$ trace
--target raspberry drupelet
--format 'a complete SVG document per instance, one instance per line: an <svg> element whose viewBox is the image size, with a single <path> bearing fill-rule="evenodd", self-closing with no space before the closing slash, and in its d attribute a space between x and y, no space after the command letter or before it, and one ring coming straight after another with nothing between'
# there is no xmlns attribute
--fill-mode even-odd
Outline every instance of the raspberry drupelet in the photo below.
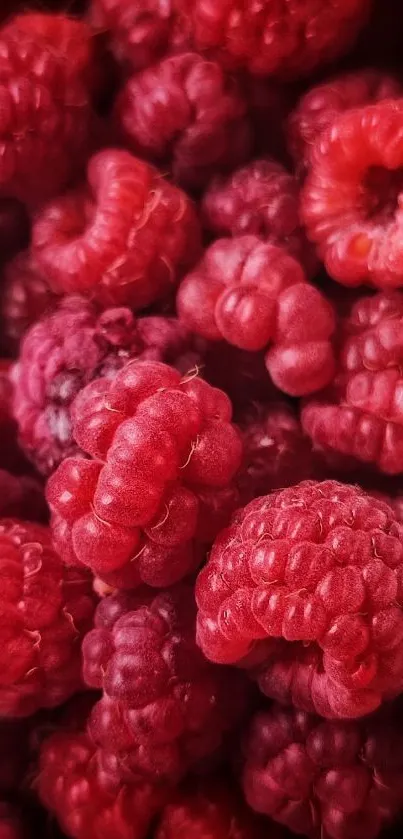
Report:
<svg viewBox="0 0 403 839"><path fill-rule="evenodd" d="M169 57L129 79L117 100L115 111L116 120L127 146L142 157L148 158L171 170L176 181L188 188L203 188L212 175L225 171L229 171L247 159L252 147L252 136L251 125L247 115L247 103L240 86L234 78L226 76L219 64L194 53L186 53Z"/></svg>
<svg viewBox="0 0 403 839"><path fill-rule="evenodd" d="M89 146L93 122L91 106L93 61L93 37L90 27L83 21L70 19L65 15L28 13L16 16L0 30L0 94L2 117L0 132L0 196L16 198L35 206L42 200L52 196L62 189L79 170Z"/></svg>
<svg viewBox="0 0 403 839"><path fill-rule="evenodd" d="M330 387L316 397L306 401L301 414L303 428L316 445L331 453L352 457L387 474L399 474L403 472L403 415L400 396L402 378L401 371L403 352L402 346L403 292L396 291L359 298L341 324L336 376Z"/></svg>
<svg viewBox="0 0 403 839"><path fill-rule="evenodd" d="M33 226L33 253L54 291L60 293L80 292L95 298L105 305L128 305L135 309L143 308L168 294L180 276L194 264L200 253L200 234L199 223L191 201L179 188L165 180L160 173L147 163L136 158L124 150L107 149L95 154L88 163L88 183L50 202L37 216Z"/></svg>
<svg viewBox="0 0 403 839"><path fill-rule="evenodd" d="M259 351L268 347L265 358L266 366L275 385L281 390L293 396L301 396L322 388L332 379L334 372L334 358L331 340L335 327L335 316L331 306L317 288L309 284L299 263L283 249L250 235L217 240L205 251L203 259L181 284L177 296L178 315L191 330L207 339L215 341L222 339L244 350Z"/></svg>
<svg viewBox="0 0 403 839"><path fill-rule="evenodd" d="M198 641L207 657L221 663L241 662L252 669L264 694L329 718L355 718L366 714L403 691L403 530L391 508L358 488L333 481L304 481L298 485L255 500L236 514L231 525L216 540L207 564L199 575L196 588L198 607Z"/></svg>
<svg viewBox="0 0 403 839"><path fill-rule="evenodd" d="M5 345L7 349L15 354L18 349L21 339L29 327L43 316L49 313L55 308L58 298L50 289L45 277L36 264L29 250L19 253L5 265L1 282L0 299L1 318Z"/></svg>
<svg viewBox="0 0 403 839"><path fill-rule="evenodd" d="M283 248L301 262L309 276L313 275L317 266L317 261L313 246L308 242L299 217L299 188L297 180L277 161L269 159L257 159L240 168L227 178L217 176L208 187L203 198L202 207L202 219L206 228L217 236L241 236L247 234L255 235L266 241Z"/></svg>
<svg viewBox="0 0 403 839"><path fill-rule="evenodd" d="M188 783L174 795L164 809L154 835L154 839L230 839L279 839L282 835L279 829L265 820L259 818L242 802L240 792L226 779L214 776L202 781Z"/></svg>
<svg viewBox="0 0 403 839"><path fill-rule="evenodd" d="M403 185L403 98L348 110L335 118L321 136L312 153L310 170L301 197L301 211L308 235L317 246L318 253L331 277L347 286L357 286L365 283L385 290L403 286L402 221L400 207Z"/></svg>
<svg viewBox="0 0 403 839"><path fill-rule="evenodd" d="M401 83L391 75L375 70L360 70L350 73L342 74L309 89L300 99L296 107L290 115L287 122L288 146L298 171L302 174L309 169L315 145L324 131L330 127L337 116L348 110L384 100L398 98L403 95L403 89Z"/></svg>
<svg viewBox="0 0 403 839"><path fill-rule="evenodd" d="M153 592L129 594L119 593L101 601L95 615L95 629L88 633L83 643L84 678L89 686L103 690L103 697L95 704L90 717L88 729L93 740L101 750L100 760L106 780L112 785L120 780L133 783L143 779L152 782L175 782L202 763L222 747L224 736L239 723L246 709L246 700L249 695L244 675L234 670L216 667L206 660L196 645L195 636L196 609L192 587L181 584L155 596Z"/></svg>
<svg viewBox="0 0 403 839"><path fill-rule="evenodd" d="M111 792L104 788L102 774L98 767L97 750L87 735L81 732L75 733L62 731L51 735L44 742L41 749L38 775L36 783L40 799L46 808L55 815L65 834L72 839L134 839L145 839L152 821L165 802L166 792L146 784L138 785L121 783Z"/></svg>
<svg viewBox="0 0 403 839"><path fill-rule="evenodd" d="M14 411L19 427L20 445L41 473L50 474L65 457L78 453L79 449L72 436L71 406L75 396L85 385L100 376L113 377L130 358L165 361L181 368L184 373L190 371L200 358L190 332L174 317L153 316L136 319L130 309L122 307L107 309L100 313L94 305L80 295L63 298L55 312L32 326L22 342L18 363L14 369Z"/></svg>
<svg viewBox="0 0 403 839"><path fill-rule="evenodd" d="M1 519L0 524L0 538L2 578L2 617L0 629L0 710L2 716L19 717L30 715L40 708L50 708L60 704L81 688L81 642L83 635L91 626L95 604L89 579L84 572L74 569L66 569L51 545L50 533L44 526L15 519Z"/></svg>
<svg viewBox="0 0 403 839"><path fill-rule="evenodd" d="M241 461L242 447L239 431L231 424L232 407L227 395L191 374L184 377L174 368L158 362L134 361L126 364L112 381L104 377L93 381L75 399L73 412L74 436L77 443L92 459L66 458L48 481L48 500L53 511L54 538L65 561L87 565L98 577L119 587L132 588L143 582L158 587L176 582L196 567L201 560L199 544L210 544L239 502L233 479Z"/></svg>
<svg viewBox="0 0 403 839"><path fill-rule="evenodd" d="M263 1L254 4L236 0L176 0L176 6L186 21L189 33L197 50L204 52L209 51L218 56L225 66L242 67L257 75L276 75L282 78L299 78L310 73L313 69L332 60L349 49L367 18L370 6L369 0L332 0L324 5L323 0L310 0L302 3L298 0Z"/></svg>
<svg viewBox="0 0 403 839"><path fill-rule="evenodd" d="M285 709L275 704L269 709L255 715L244 743L245 764L243 774L243 787L248 804L258 812L268 815L299 834L315 839L320 836L324 839L376 839L383 828L393 821L401 810L403 766L403 742L401 716L398 707L359 721L326 721L316 716L292 708Z"/></svg>

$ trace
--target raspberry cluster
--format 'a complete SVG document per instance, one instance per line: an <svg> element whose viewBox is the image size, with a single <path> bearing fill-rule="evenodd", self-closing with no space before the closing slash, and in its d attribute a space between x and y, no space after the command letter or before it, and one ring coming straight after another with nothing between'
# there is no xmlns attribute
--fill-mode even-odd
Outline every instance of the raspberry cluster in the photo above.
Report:
<svg viewBox="0 0 403 839"><path fill-rule="evenodd" d="M180 285L177 300L178 312L184 323L193 331L210 340L224 339L237 347L250 351L261 350L272 344L265 357L266 366L275 385L287 393L296 396L306 395L325 386L334 376L334 360L331 339L336 325L332 307L316 288L308 283L300 264L284 250L251 235L228 239L219 239L206 249L202 260L192 273L188 274Z"/></svg>

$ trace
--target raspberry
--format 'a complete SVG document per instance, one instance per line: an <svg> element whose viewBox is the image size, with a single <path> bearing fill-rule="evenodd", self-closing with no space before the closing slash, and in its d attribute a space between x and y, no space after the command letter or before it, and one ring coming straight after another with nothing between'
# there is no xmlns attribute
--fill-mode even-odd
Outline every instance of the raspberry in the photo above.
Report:
<svg viewBox="0 0 403 839"><path fill-rule="evenodd" d="M46 279L39 270L29 251L24 251L16 256L5 266L1 292L1 312L7 348L13 350L17 350L21 339L29 327L45 314L54 309L58 298L49 289Z"/></svg>
<svg viewBox="0 0 403 839"><path fill-rule="evenodd" d="M163 805L165 796L162 791L145 784L138 786L122 783L112 792L105 790L102 781L102 776L97 766L97 751L85 733L58 732L47 738L42 747L41 751L37 786L40 798L48 810L55 814L64 832L73 839L135 839L145 839L150 824L154 816Z"/></svg>
<svg viewBox="0 0 403 839"><path fill-rule="evenodd" d="M13 384L10 375L12 363L6 359L0 359L0 438L1 442L0 449L0 469L7 470L13 473L27 472L28 463L19 448L17 440L18 428L13 413Z"/></svg>
<svg viewBox="0 0 403 839"><path fill-rule="evenodd" d="M309 439L304 435L299 421L292 407L284 401L276 401L265 405L255 404L241 415L239 419L244 449L243 465L238 476L238 482L242 503L245 504L257 497L279 488L290 486L314 475L315 466L312 448Z"/></svg>
<svg viewBox="0 0 403 839"><path fill-rule="evenodd" d="M315 147L311 167L302 195L302 215L309 237L317 244L319 253L331 277L348 286L358 286L364 282L386 290L403 284L403 253L401 245L401 223L399 204L403 188L403 100L387 101L346 111L334 119Z"/></svg>
<svg viewBox="0 0 403 839"><path fill-rule="evenodd" d="M203 259L192 273L188 274L180 286L177 299L178 312L184 323L193 331L210 340L224 339L239 348L251 351L257 351L273 344L266 354L265 362L274 384L287 393L296 396L310 393L324 386L332 379L334 372L333 349L330 341L335 325L333 309L316 288L308 284L301 266L285 251L271 244L260 241L256 236L242 236L232 239L217 240L205 252Z"/></svg>
<svg viewBox="0 0 403 839"><path fill-rule="evenodd" d="M0 129L0 191L3 196L16 198L35 205L64 187L78 169L88 148L92 126L91 97L91 79L93 55L93 40L90 28L83 22L70 19L64 15L49 15L37 13L16 16L0 30L0 95L2 119Z"/></svg>
<svg viewBox="0 0 403 839"><path fill-rule="evenodd" d="M403 532L390 507L370 497L361 489L332 481L306 481L296 486L253 501L236 515L231 526L218 537L206 567L200 572L196 588L198 607L198 640L207 658L224 663L241 661L248 656L255 664L260 656L262 661L256 672L261 690L269 696L330 718L362 716L403 690L403 588Z"/></svg>
<svg viewBox="0 0 403 839"><path fill-rule="evenodd" d="M175 318L147 317L137 320L128 308L111 308L100 314L91 303L78 296L63 299L55 313L33 325L22 343L19 361L14 373L15 389L14 409L20 432L20 441L26 453L42 473L50 474L64 458L78 453L79 449L72 436L71 417L71 405L78 391L89 382L100 376L113 377L130 357L168 361L185 367L185 373L199 357L192 350L192 340L188 332Z"/></svg>
<svg viewBox="0 0 403 839"><path fill-rule="evenodd" d="M267 822L259 819L249 810L240 799L239 791L226 780L214 777L195 783L190 783L177 793L165 808L153 839L229 839L276 839L282 835L273 827L270 831Z"/></svg>
<svg viewBox="0 0 403 839"><path fill-rule="evenodd" d="M157 587L177 582L201 561L196 543L211 542L237 503L237 494L231 482L240 464L242 453L239 434L231 422L231 404L227 396L194 376L181 378L179 371L162 363L135 361L125 365L112 382L105 377L95 380L81 391L74 404L74 435L77 443L93 459L67 458L48 481L48 498L54 514L54 537L65 560L89 566L95 574L108 582L113 571L113 586L134 587L141 581Z"/></svg>
<svg viewBox="0 0 403 839"><path fill-rule="evenodd" d="M26 839L27 834L26 833L22 815L15 806L11 806L8 802L0 801L0 839Z"/></svg>
<svg viewBox="0 0 403 839"><path fill-rule="evenodd" d="M302 96L288 120L288 145L297 168L303 171L309 167L315 144L324 131L330 127L337 116L347 110L387 99L400 98L403 93L402 85L394 77L376 70L363 70L338 76L326 82L313 87Z"/></svg>
<svg viewBox="0 0 403 839"><path fill-rule="evenodd" d="M312 246L308 243L299 218L299 187L296 179L278 162L268 159L262 159L253 161L235 172L227 179L216 177L209 186L204 196L202 207L205 227L216 235L240 236L250 234L258 236L264 240L283 248L302 263L309 275L313 274L318 264Z"/></svg>
<svg viewBox="0 0 403 839"><path fill-rule="evenodd" d="M90 583L81 571L64 568L58 556L51 547L49 532L43 526L14 519L2 519L0 523L1 575L2 581L1 624L0 711L2 716L28 716L41 707L51 708L61 703L81 687L81 663L80 646L82 634L91 626L94 606Z"/></svg>
<svg viewBox="0 0 403 839"><path fill-rule="evenodd" d="M88 167L88 185L71 192L49 204L37 217L33 227L34 253L54 292L86 292L107 305L129 305L136 309L144 307L167 294L180 274L193 265L199 254L199 226L192 203L183 192L165 180L155 169L125 151L109 149L100 152L91 158Z"/></svg>
<svg viewBox="0 0 403 839"><path fill-rule="evenodd" d="M36 521L46 521L48 515L43 488L37 479L28 475L20 475L16 476L0 468L0 518L16 517Z"/></svg>
<svg viewBox="0 0 403 839"><path fill-rule="evenodd" d="M131 595L119 594L101 601L97 609L94 628L83 641L84 678L89 686L103 689L103 698L94 706L89 723L89 732L97 746L102 749L101 762L105 776L112 783L117 779L127 782L177 780L220 747L224 736L239 720L245 709L246 691L243 676L235 671L214 667L205 660L195 641L195 623L196 611L192 587L181 585L154 596L148 593Z"/></svg>
<svg viewBox="0 0 403 839"><path fill-rule="evenodd" d="M193 53L186 53L181 55L169 57L143 72L129 79L118 98L115 111L117 120L126 143L136 153L170 167L176 180L186 187L203 187L208 179L218 172L230 170L248 157L252 144L251 128L247 115L246 101L239 86L234 78L227 77L219 65Z"/></svg>
<svg viewBox="0 0 403 839"><path fill-rule="evenodd" d="M256 714L245 742L245 765L243 775L243 787L248 802L253 809L270 816L300 834L313 838L320 835L324 839L376 839L383 827L393 820L401 809L403 759L402 754L402 729L398 709L353 722L327 721L304 712L273 705L271 709Z"/></svg>
<svg viewBox="0 0 403 839"><path fill-rule="evenodd" d="M400 474L403 470L403 417L400 401L402 345L401 333L403 320L403 293L396 291L388 293L379 293L371 297L361 297L352 308L350 315L343 320L340 331L340 345L336 376L331 386L316 398L308 400L302 410L302 425L315 444L340 455L353 457L388 474Z"/></svg>
<svg viewBox="0 0 403 839"><path fill-rule="evenodd" d="M176 0L176 6L186 20L196 48L202 51L211 50L227 66L245 67L254 74L263 75L273 74L286 79L307 75L316 67L329 62L346 51L353 43L360 29L367 19L370 3L366 0L332 0L324 5L323 0L308 0L302 3L298 0L281 0L277 2L266 0L253 4L238 0Z"/></svg>

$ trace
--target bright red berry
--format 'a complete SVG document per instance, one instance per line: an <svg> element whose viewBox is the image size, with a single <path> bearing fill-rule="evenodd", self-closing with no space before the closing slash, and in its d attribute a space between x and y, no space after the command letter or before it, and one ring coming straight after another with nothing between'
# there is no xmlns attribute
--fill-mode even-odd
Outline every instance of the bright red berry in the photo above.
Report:
<svg viewBox="0 0 403 839"><path fill-rule="evenodd" d="M403 766L403 743L400 706L360 721L326 721L308 713L273 705L270 709L256 714L244 743L245 764L243 774L243 787L248 803L256 811L270 816L297 833L315 839L319 835L325 839L376 839L384 826L394 820L401 809Z"/></svg>
<svg viewBox="0 0 403 839"><path fill-rule="evenodd" d="M177 304L180 317L190 329L210 340L224 339L239 348L251 351L261 350L272 344L265 357L266 366L275 385L287 393L297 396L312 392L322 387L332 379L334 372L334 361L331 339L335 326L333 309L317 289L309 284L299 263L284 250L250 235L216 241L207 249L201 262L183 281L178 291Z"/></svg>
<svg viewBox="0 0 403 839"><path fill-rule="evenodd" d="M349 48L367 17L370 5L369 0L333 0L325 5L322 0L276 2L266 0L253 4L238 0L176 0L176 5L186 22L196 48L204 52L209 50L216 54L225 65L244 67L256 74L265 75L274 74L287 79L309 74L315 67L329 62Z"/></svg>
<svg viewBox="0 0 403 839"><path fill-rule="evenodd" d="M298 485L255 500L236 514L231 525L217 539L205 568L200 572L196 588L198 607L198 640L204 652L211 660L226 663L243 661L254 667L262 691L267 695L329 718L362 716L403 691L403 532L390 507L372 498L359 488L331 481L305 481Z"/></svg>
<svg viewBox="0 0 403 839"><path fill-rule="evenodd" d="M241 236L247 234L255 235L266 241L283 248L300 261L309 275L313 274L317 266L317 262L313 247L308 242L299 217L299 188L297 180L278 161L267 159L255 160L236 171L227 178L219 177L214 179L205 192L202 206L204 226L218 236Z"/></svg>
<svg viewBox="0 0 403 839"><path fill-rule="evenodd" d="M89 580L82 571L65 568L52 547L48 530L40 525L13 519L3 519L0 523L1 575L0 668L0 707L2 716L27 716L41 707L53 707L62 703L81 687L81 638L91 625L94 608L94 601Z"/></svg>
<svg viewBox="0 0 403 839"><path fill-rule="evenodd" d="M343 319L340 330L337 372L332 385L316 398L308 399L301 413L303 427L316 445L330 452L351 457L366 464L375 466L385 474L400 474L403 470L403 417L400 398L401 380L403 305L403 293L397 291L360 298L353 306L349 315Z"/></svg>
<svg viewBox="0 0 403 839"><path fill-rule="evenodd" d="M242 457L242 445L238 431L231 423L232 404L226 395L193 375L182 377L174 368L158 362L134 361L125 365L112 381L106 377L95 380L80 392L74 403L74 437L78 444L92 459L66 458L48 482L48 499L54 512L54 537L65 560L89 566L97 576L121 587L134 587L142 581L158 587L176 582L196 567L201 558L197 544L211 542L236 505L238 496L232 482Z"/></svg>
<svg viewBox="0 0 403 839"><path fill-rule="evenodd" d="M50 474L65 457L78 453L79 449L72 435L71 406L77 393L87 384L101 375L110 378L131 358L146 360L166 361L180 367L185 374L200 360L194 342L187 329L173 317L148 317L136 319L129 308L110 308L100 313L95 306L81 296L64 297L54 313L34 324L23 340L17 365L14 370L14 413L19 425L19 439L24 450L42 474Z"/></svg>
<svg viewBox="0 0 403 839"><path fill-rule="evenodd" d="M387 101L346 111L334 119L315 147L311 159L311 168L302 193L302 216L309 236L317 245L318 251L331 277L348 286L356 286L365 283L384 289L393 288L403 285L403 257L400 204L403 187L403 101Z"/></svg>
<svg viewBox="0 0 403 839"><path fill-rule="evenodd" d="M197 187L202 188L216 172L229 171L247 158L252 144L251 126L247 116L247 102L235 78L227 77L218 64L194 53L185 53L180 55L165 58L157 64L129 79L117 100L115 114L126 144L141 156L156 161L163 167L171 168L175 180L188 188Z"/></svg>
<svg viewBox="0 0 403 839"><path fill-rule="evenodd" d="M181 274L193 265L199 254L199 224L191 201L181 190L164 179L154 168L123 150L107 149L93 156L88 165L88 183L48 204L38 215L33 227L33 245L34 255L54 291L61 293L83 292L107 305L129 305L137 310L167 295Z"/></svg>
<svg viewBox="0 0 403 839"><path fill-rule="evenodd" d="M205 660L195 641L195 626L196 610L191 586L177 586L155 596L147 592L133 595L121 594L104 599L97 609L94 628L86 637L83 644L84 678L89 686L103 690L103 697L93 708L89 723L89 731L94 741L102 750L101 760L104 773L112 785L117 779L137 783L144 778L153 782L164 780L172 783L220 749L224 737L239 721L245 710L246 690L243 676L235 671L216 667Z"/></svg>
<svg viewBox="0 0 403 839"><path fill-rule="evenodd" d="M50 289L45 277L38 267L29 251L22 251L7 263L4 269L1 286L1 316L7 350L17 351L21 339L29 327L43 316L55 308L58 298Z"/></svg>

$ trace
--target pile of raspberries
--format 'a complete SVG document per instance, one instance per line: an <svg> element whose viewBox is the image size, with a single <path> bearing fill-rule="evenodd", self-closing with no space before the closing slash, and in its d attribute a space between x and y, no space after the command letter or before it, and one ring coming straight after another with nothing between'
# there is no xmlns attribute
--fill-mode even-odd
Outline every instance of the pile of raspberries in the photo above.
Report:
<svg viewBox="0 0 403 839"><path fill-rule="evenodd" d="M65 0L0 0L0 839L370 839L401 839L403 828L403 59L403 18L400 0Z"/></svg>

